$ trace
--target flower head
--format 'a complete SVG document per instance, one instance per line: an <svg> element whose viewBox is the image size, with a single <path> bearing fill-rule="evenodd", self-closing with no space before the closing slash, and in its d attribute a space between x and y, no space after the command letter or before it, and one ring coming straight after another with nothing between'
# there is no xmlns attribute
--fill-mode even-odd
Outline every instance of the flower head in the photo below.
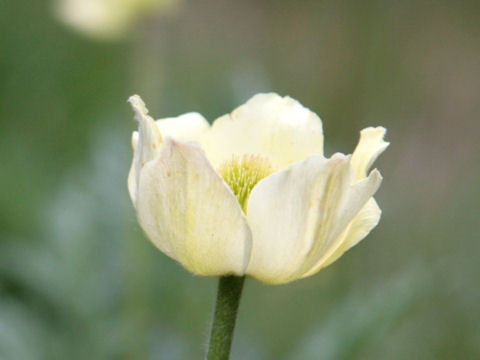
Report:
<svg viewBox="0 0 480 360"><path fill-rule="evenodd" d="M363 239L379 222L381 211L373 197L383 179L377 170L369 171L373 162L389 145L384 141L385 129L381 127L363 129L353 155L335 154L329 158L324 157L322 122L318 116L293 99L272 94L257 94L245 104L216 120L211 126L199 113L188 113L175 118L153 121L139 96L135 95L129 99L139 123L139 131L132 134L134 157L128 181L130 195L135 206L140 224L151 241L163 252L195 274L207 276L232 274L239 275L247 274L265 283L280 284L313 275L339 258L343 253Z"/></svg>

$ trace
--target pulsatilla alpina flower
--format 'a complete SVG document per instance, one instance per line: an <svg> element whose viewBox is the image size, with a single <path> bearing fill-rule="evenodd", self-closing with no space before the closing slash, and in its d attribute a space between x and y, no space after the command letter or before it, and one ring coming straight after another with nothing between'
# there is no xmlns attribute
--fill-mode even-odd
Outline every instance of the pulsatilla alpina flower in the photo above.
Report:
<svg viewBox="0 0 480 360"><path fill-rule="evenodd" d="M178 117L153 121L139 96L132 96L129 100L139 122L139 131L133 133L134 158L128 181L130 195L135 206L140 224L151 241L163 252L195 274L207 276L234 274L251 276L265 283L280 284L313 275L339 258L343 253L363 239L379 222L381 211L373 197L383 179L377 169L368 173L373 162L388 145L384 140L385 129L380 127L361 130L359 143L352 155L335 154L329 158L324 158L322 122L318 116L293 99L272 94L258 94L232 112L217 119L211 127L199 113L188 113Z"/></svg>

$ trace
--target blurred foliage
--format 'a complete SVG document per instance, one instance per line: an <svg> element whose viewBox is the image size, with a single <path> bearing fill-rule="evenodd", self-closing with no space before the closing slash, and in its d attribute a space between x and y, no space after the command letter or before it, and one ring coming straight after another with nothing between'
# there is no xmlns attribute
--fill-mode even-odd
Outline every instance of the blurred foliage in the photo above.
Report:
<svg viewBox="0 0 480 360"><path fill-rule="evenodd" d="M377 198L384 212L381 223L367 239L332 266L313 277L284 286L270 287L247 280L233 350L233 359L480 359L480 309L478 219L480 163L479 126L480 101L480 5L474 1L271 1L265 0L184 2L174 17L147 19L121 43L94 42L55 22L49 2L21 0L3 0L0 4L0 226L0 358L8 360L41 359L194 359L203 357L216 280L193 277L153 247L139 229L126 191L126 175L131 161L130 132L136 127L125 99L133 93L141 93L157 118L197 110L212 120L237 106L258 91L272 91L293 96L323 118L328 155L335 151L352 152L360 129L372 125L386 125L391 146L377 163L385 179Z"/></svg>

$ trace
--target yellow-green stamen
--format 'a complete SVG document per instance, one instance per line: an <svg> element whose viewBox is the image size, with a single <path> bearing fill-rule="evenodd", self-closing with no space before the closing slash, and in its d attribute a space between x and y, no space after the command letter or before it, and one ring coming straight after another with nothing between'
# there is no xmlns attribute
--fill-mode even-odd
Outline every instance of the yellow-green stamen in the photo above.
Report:
<svg viewBox="0 0 480 360"><path fill-rule="evenodd" d="M273 170L268 159L258 155L244 155L241 157L234 157L229 161L225 162L219 169L219 172L225 181L229 186L235 195L245 213L247 208L248 198L255 185L262 179L271 174Z"/></svg>

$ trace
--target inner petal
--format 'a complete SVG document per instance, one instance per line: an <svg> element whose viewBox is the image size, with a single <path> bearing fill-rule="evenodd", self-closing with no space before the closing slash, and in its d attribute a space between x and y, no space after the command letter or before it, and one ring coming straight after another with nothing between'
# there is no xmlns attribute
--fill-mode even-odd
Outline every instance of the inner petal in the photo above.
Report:
<svg viewBox="0 0 480 360"><path fill-rule="evenodd" d="M243 210L246 214L246 210L250 193L258 182L272 173L273 169L268 158L260 155L248 154L249 155L238 156L234 156L229 160L225 162L219 167L218 171L235 195Z"/></svg>
<svg viewBox="0 0 480 360"><path fill-rule="evenodd" d="M310 154L323 154L323 139L322 122L318 116L295 100L289 97L281 97L276 94L258 94L236 109L232 113L222 116L214 121L210 129L203 140L202 144L211 163L217 168L226 161L230 160L233 155L256 154L261 154L268 157L271 162L271 166L277 171L281 170L293 162L304 160Z"/></svg>

